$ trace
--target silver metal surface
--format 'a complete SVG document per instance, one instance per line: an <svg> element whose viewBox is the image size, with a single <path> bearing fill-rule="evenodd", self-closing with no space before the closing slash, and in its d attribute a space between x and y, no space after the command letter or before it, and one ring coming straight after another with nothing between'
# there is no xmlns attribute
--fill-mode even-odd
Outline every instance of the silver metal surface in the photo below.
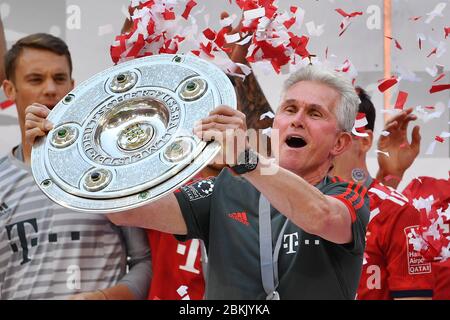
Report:
<svg viewBox="0 0 450 320"><path fill-rule="evenodd" d="M103 71L80 85L55 106L48 118L55 125L47 137L39 140L32 150L32 169L35 180L45 194L61 205L81 212L104 213L118 212L140 206L157 199L181 186L203 169L216 155L221 148L217 142L205 143L192 133L195 122L207 116L216 106L224 104L236 108L236 98L234 88L226 75L215 66L194 56L174 55L160 55L133 60Z"/></svg>

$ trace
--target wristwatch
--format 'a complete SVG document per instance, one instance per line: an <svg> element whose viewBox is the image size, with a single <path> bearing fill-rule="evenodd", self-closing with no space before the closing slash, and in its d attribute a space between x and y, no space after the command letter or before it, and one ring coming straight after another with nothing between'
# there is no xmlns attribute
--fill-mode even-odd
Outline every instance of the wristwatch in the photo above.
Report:
<svg viewBox="0 0 450 320"><path fill-rule="evenodd" d="M233 172L240 175L240 174L244 174L252 171L256 169L257 166L259 161L258 154L255 152L250 148L246 148L238 157L237 161L237 165L230 167Z"/></svg>

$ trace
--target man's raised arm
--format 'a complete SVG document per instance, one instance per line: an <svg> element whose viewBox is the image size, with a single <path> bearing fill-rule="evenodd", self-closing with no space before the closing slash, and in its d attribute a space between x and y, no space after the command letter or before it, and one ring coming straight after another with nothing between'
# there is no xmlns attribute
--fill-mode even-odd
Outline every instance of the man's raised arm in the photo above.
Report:
<svg viewBox="0 0 450 320"><path fill-rule="evenodd" d="M174 194L171 193L159 199L144 206L129 210L120 213L108 214L107 217L116 225L140 227L147 229L152 229L167 233L182 235L187 234L187 228L178 203Z"/></svg>

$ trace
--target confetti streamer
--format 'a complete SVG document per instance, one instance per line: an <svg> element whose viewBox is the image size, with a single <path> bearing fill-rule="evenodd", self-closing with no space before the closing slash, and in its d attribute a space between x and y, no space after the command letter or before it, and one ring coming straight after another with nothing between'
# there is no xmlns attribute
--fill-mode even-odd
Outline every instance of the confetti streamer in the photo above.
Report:
<svg viewBox="0 0 450 320"><path fill-rule="evenodd" d="M434 83L439 81L445 77L445 74L442 74L438 76L433 82Z"/></svg>
<svg viewBox="0 0 450 320"><path fill-rule="evenodd" d="M366 129L365 127L368 123L367 119L365 114L363 113L358 112L357 115L354 125L351 132L352 132L353 135L360 137L365 137L370 136L366 133Z"/></svg>
<svg viewBox="0 0 450 320"><path fill-rule="evenodd" d="M309 22L305 24L305 25L310 36L320 37L324 32L324 25L319 25L316 27L315 23L312 21Z"/></svg>
<svg viewBox="0 0 450 320"><path fill-rule="evenodd" d="M375 150L376 153L382 154L386 156L387 157L389 157L390 156L388 152L386 152L379 150Z"/></svg>
<svg viewBox="0 0 450 320"><path fill-rule="evenodd" d="M393 78L383 80L378 87L379 91L383 93L384 92L393 86L398 83L398 79L395 77L391 77Z"/></svg>
<svg viewBox="0 0 450 320"><path fill-rule="evenodd" d="M427 13L428 18L426 19L425 23L428 24L434 19L435 19L436 16L443 17L442 11L444 10L447 4L445 3L440 3L435 6L435 7L432 12Z"/></svg>
<svg viewBox="0 0 450 320"><path fill-rule="evenodd" d="M190 0L186 5L186 7L183 13L182 12L182 17L187 20L189 16L191 11L197 4L194 0Z"/></svg>
<svg viewBox="0 0 450 320"><path fill-rule="evenodd" d="M269 111L265 113L264 113L260 116L260 120L264 120L266 118L272 119L276 116L272 113L274 112Z"/></svg>
<svg viewBox="0 0 450 320"><path fill-rule="evenodd" d="M407 99L408 95L408 93L403 91L399 91L395 105L394 109L398 109L402 110L403 109Z"/></svg>
<svg viewBox="0 0 450 320"><path fill-rule="evenodd" d="M14 105L15 104L14 102L10 100L5 100L7 101L0 102L0 109L4 110Z"/></svg>
<svg viewBox="0 0 450 320"><path fill-rule="evenodd" d="M266 128L262 130L262 134L267 136L270 137L271 137L271 133L272 129L271 127L267 128Z"/></svg>
<svg viewBox="0 0 450 320"><path fill-rule="evenodd" d="M359 12L353 12L349 14L347 13L343 10L339 8L334 10L339 13L341 15L346 18L352 18L359 15L363 15L363 12L357 11Z"/></svg>
<svg viewBox="0 0 450 320"><path fill-rule="evenodd" d="M430 94L431 94L442 91L450 89L450 84L446 84L442 85L433 85L430 90Z"/></svg>
<svg viewBox="0 0 450 320"><path fill-rule="evenodd" d="M391 40L394 40L396 48L400 50L402 50L402 48L399 42L394 38L387 36L385 37Z"/></svg>

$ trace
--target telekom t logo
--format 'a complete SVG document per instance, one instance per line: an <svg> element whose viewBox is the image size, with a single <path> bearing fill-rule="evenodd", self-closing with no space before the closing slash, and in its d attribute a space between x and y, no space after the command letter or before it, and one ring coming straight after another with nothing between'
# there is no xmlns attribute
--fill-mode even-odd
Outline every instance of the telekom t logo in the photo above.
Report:
<svg viewBox="0 0 450 320"><path fill-rule="evenodd" d="M200 240L196 239L192 239L186 254L186 252L187 246L180 243L178 244L177 249L177 253L181 255L187 255L186 261L186 265L181 265L178 267L182 270L196 274L200 274L200 270L196 269L195 266L196 259L198 254L199 254L200 248Z"/></svg>
<svg viewBox="0 0 450 320"><path fill-rule="evenodd" d="M31 230L31 232L36 233L38 232L37 219L28 219L30 220L21 221L10 225L6 225L7 236L10 242L13 238L13 233L16 233L19 241L19 243L11 242L11 247L13 252L19 252L19 245L22 250L22 260L21 265L31 261L28 254L30 247L36 247L38 244L38 238L36 237L28 239L27 236L27 228L29 234Z"/></svg>
<svg viewBox="0 0 450 320"><path fill-rule="evenodd" d="M298 239L298 232L294 232L296 233L287 234L283 235L283 248L287 249L289 250L285 253L288 254L292 254L296 252L294 249L294 247L298 247L299 244Z"/></svg>

